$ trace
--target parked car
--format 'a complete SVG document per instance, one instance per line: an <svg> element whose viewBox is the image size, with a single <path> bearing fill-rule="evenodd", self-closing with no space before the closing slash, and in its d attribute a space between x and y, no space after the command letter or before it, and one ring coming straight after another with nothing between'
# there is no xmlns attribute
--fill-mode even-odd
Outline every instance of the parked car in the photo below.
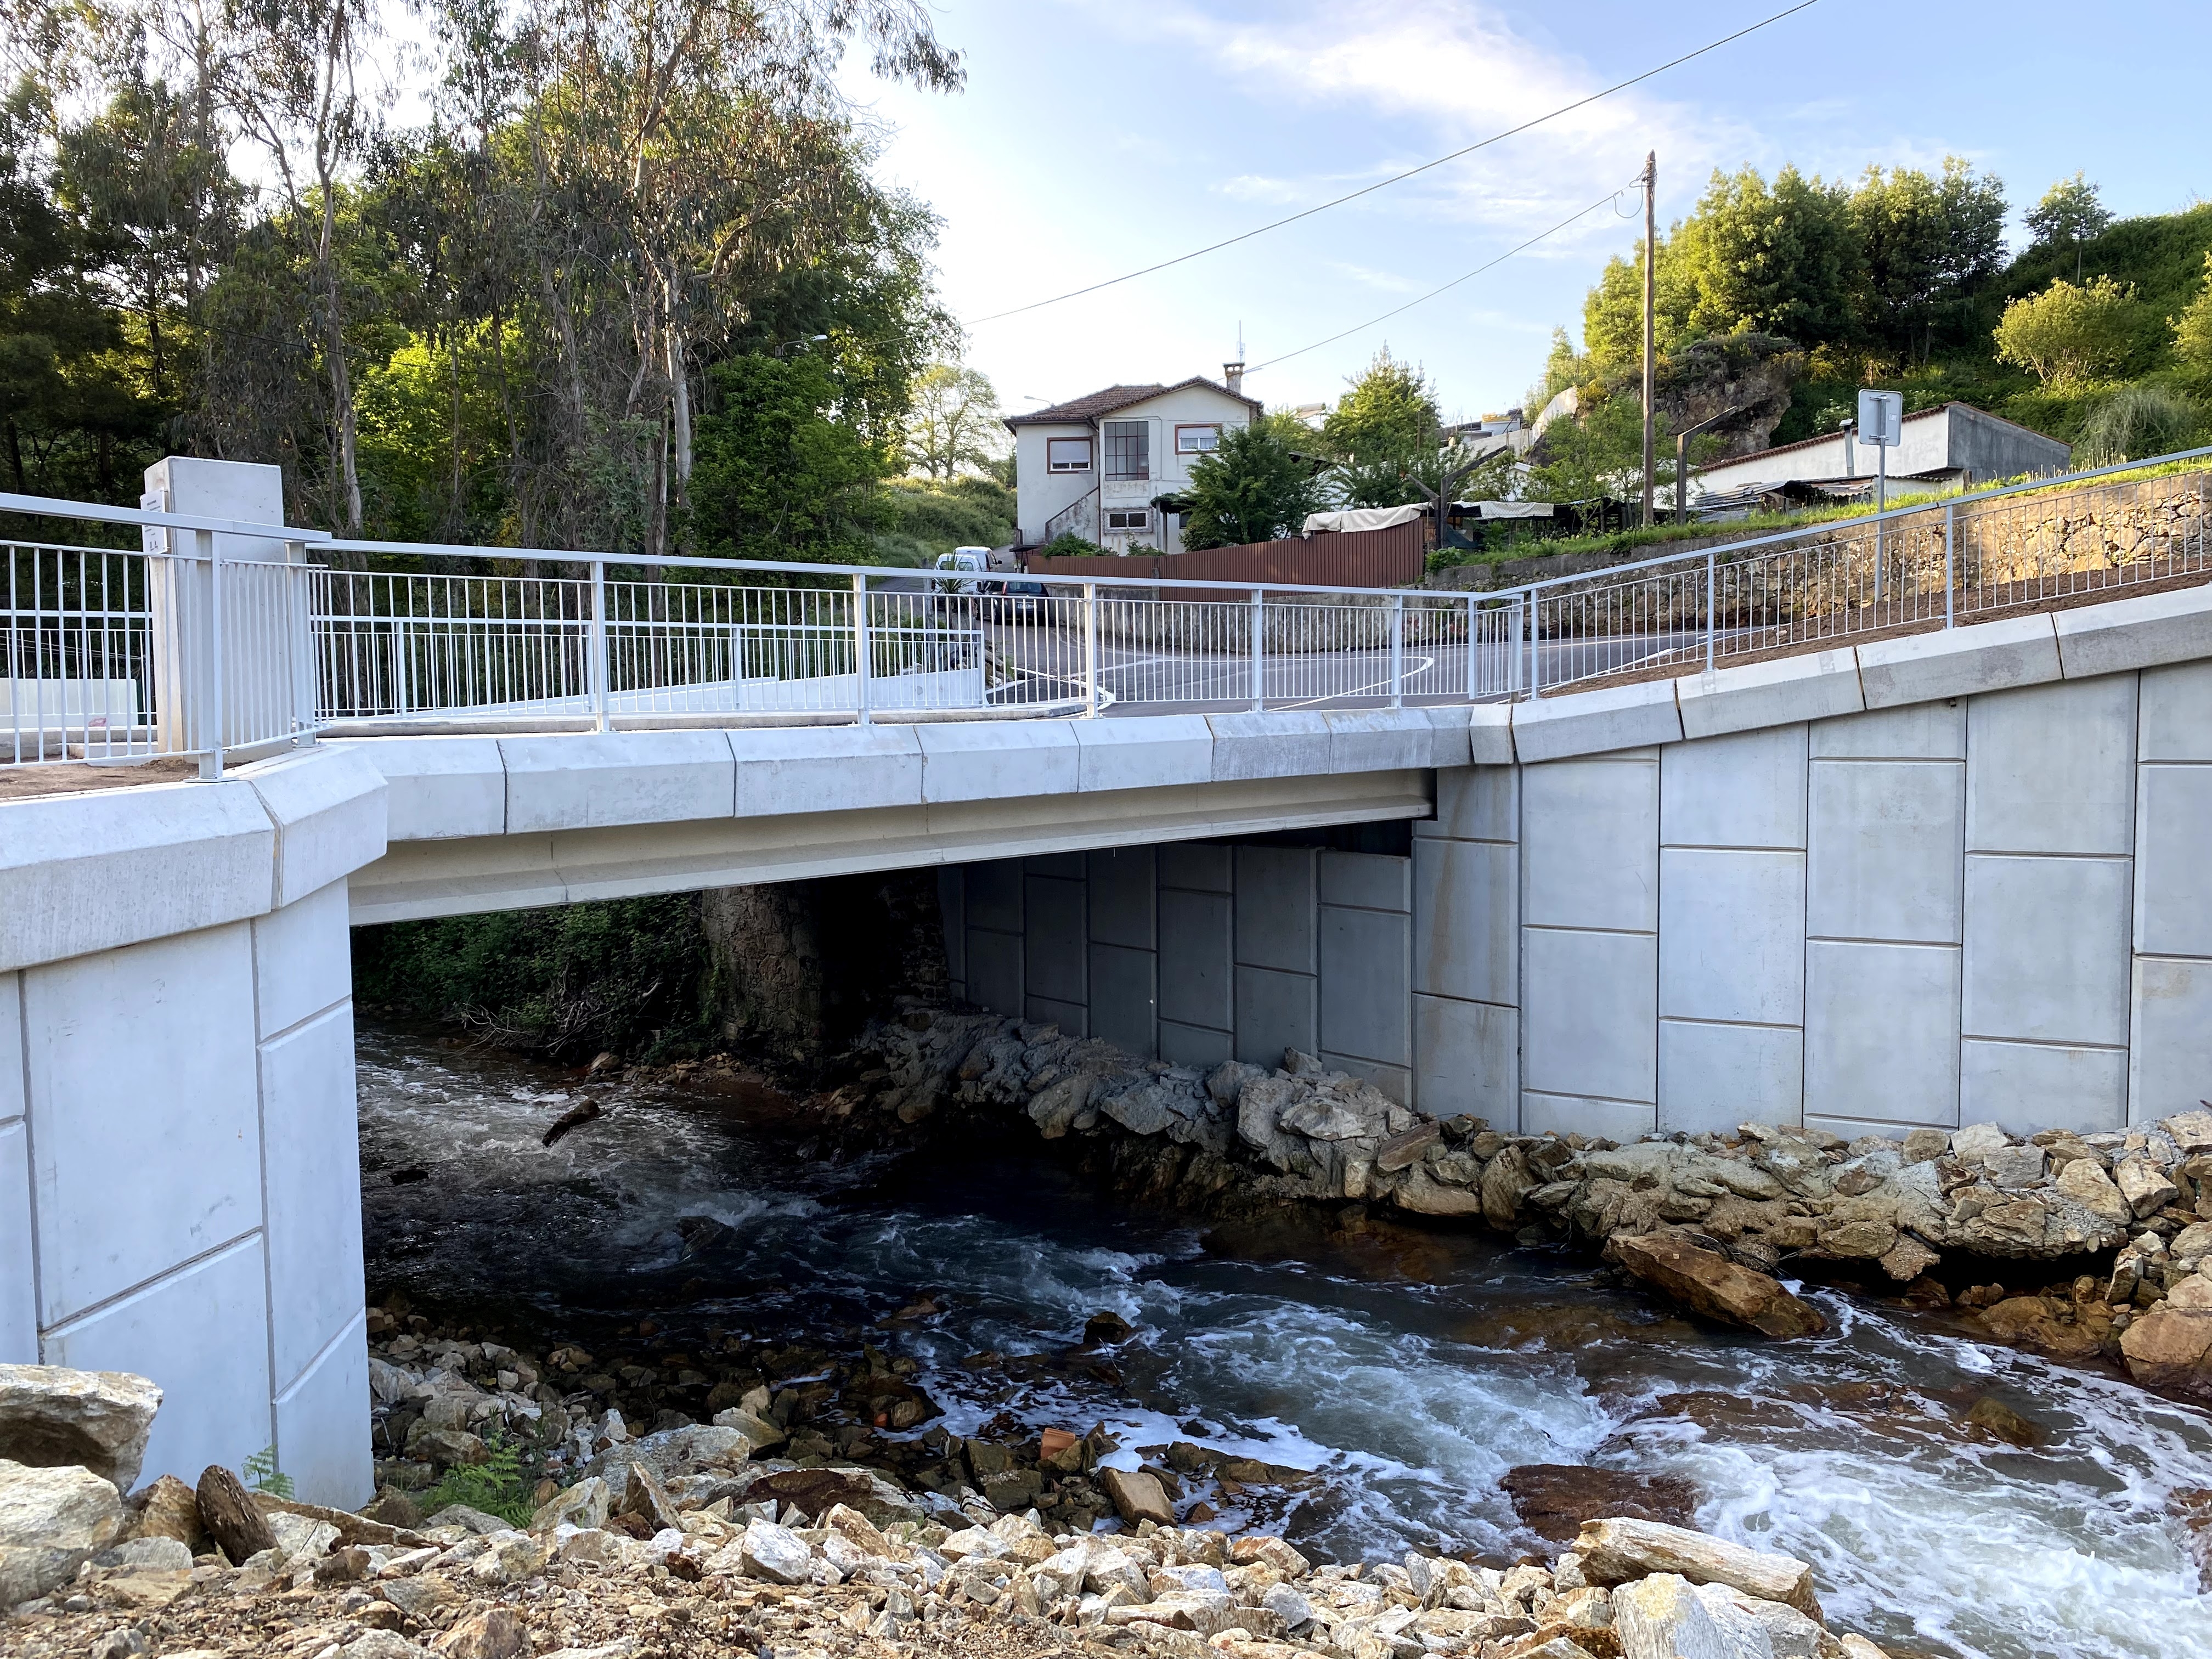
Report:
<svg viewBox="0 0 2212 1659"><path fill-rule="evenodd" d="M1042 581L1020 577L986 580L979 585L982 595L998 598L1003 603L997 608L1001 613L1034 617L1042 611L1048 591Z"/></svg>

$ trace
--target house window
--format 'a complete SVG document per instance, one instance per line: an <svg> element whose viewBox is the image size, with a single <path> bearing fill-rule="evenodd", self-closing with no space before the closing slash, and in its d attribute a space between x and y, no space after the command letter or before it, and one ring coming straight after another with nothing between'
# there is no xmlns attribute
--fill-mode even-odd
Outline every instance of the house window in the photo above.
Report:
<svg viewBox="0 0 2212 1659"><path fill-rule="evenodd" d="M1221 428L1218 424L1182 425L1176 428L1176 446L1177 453L1182 455L1196 455L1212 453L1218 447Z"/></svg>
<svg viewBox="0 0 2212 1659"><path fill-rule="evenodd" d="M1092 463L1091 440L1082 438L1048 438L1048 471L1051 472L1080 472L1091 471Z"/></svg>
<svg viewBox="0 0 2212 1659"><path fill-rule="evenodd" d="M1149 423L1142 421L1110 421L1103 423L1106 462L1105 475L1108 479L1128 479L1141 480L1149 478Z"/></svg>
<svg viewBox="0 0 2212 1659"><path fill-rule="evenodd" d="M1106 514L1106 527L1109 532L1142 532L1150 529L1150 515L1147 510L1109 510Z"/></svg>

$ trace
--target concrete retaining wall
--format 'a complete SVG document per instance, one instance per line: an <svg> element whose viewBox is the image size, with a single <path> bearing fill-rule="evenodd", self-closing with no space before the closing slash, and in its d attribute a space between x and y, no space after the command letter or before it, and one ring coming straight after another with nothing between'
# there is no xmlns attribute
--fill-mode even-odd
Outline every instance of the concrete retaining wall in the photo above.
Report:
<svg viewBox="0 0 2212 1659"><path fill-rule="evenodd" d="M165 1389L143 1471L193 1480L210 1462L234 1468L270 1446L303 1498L356 1504L372 1493L346 875L382 853L386 833L383 781L359 758L325 751L242 770L220 784L185 783L11 803L0 854L0 1361L137 1371Z"/></svg>
<svg viewBox="0 0 2212 1659"><path fill-rule="evenodd" d="M1815 1123L1844 1135L1996 1121L2014 1130L2112 1130L2193 1108L2212 1087L2212 663L2188 662L1954 696L1524 764L1439 773L1437 818L1415 827L1416 1103L1427 1112L1474 1112L1501 1127L1632 1134L1726 1127L1746 1119ZM1803 694L1817 692L1818 665L1803 659Z"/></svg>
<svg viewBox="0 0 2212 1659"><path fill-rule="evenodd" d="M1103 1037L1134 1054L1207 1069L1231 1057L1276 1066L1291 1048L1369 1080L1402 1104L1412 1096L1412 859L1297 846L1195 842L972 864L942 873L940 890L956 994L991 1009L1056 1024L1068 1034Z"/></svg>
<svg viewBox="0 0 2212 1659"><path fill-rule="evenodd" d="M2108 1131L2193 1108L2212 1091L2212 594L2201 588L1662 682L1470 711L1475 766L1437 768L1434 817L1417 823L1411 861L1280 848L1188 846L973 866L945 888L967 994L975 1002L1194 1066L1235 1057L1276 1065L1285 1045L1321 1054L1427 1113L1480 1115L1501 1129L1634 1135L1764 1121L1815 1123L1844 1135L1996 1121L2014 1130Z"/></svg>

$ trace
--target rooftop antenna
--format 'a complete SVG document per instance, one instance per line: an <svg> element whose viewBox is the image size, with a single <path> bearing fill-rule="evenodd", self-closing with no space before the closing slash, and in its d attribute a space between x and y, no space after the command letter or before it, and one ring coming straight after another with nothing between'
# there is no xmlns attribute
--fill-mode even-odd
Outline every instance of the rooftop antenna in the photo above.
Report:
<svg viewBox="0 0 2212 1659"><path fill-rule="evenodd" d="M1223 365L1224 385L1232 394L1242 396L1242 386L1246 359L1245 348L1240 319L1238 323L1235 359Z"/></svg>

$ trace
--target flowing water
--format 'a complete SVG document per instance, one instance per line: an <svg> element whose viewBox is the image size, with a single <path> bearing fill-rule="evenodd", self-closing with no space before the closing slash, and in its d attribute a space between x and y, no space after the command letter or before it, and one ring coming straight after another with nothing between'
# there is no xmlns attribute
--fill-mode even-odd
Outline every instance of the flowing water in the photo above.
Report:
<svg viewBox="0 0 2212 1659"><path fill-rule="evenodd" d="M607 1115L545 1149L539 1137L573 1099L571 1078L504 1058L461 1057L415 1037L369 1030L361 1043L361 1108L370 1280L443 1303L493 1309L552 1338L641 1316L793 1339L867 1340L915 1357L951 1432L966 1435L1006 1411L1034 1427L1108 1425L1127 1449L1185 1438L1318 1474L1288 1515L1259 1514L1320 1559L1383 1559L1418 1545L1509 1559L1534 1547L1497 1483L1515 1465L1553 1462L1685 1476L1702 1492L1701 1527L1813 1561L1832 1625L1871 1634L1894 1652L2014 1659L2175 1659L2212 1653L2212 1610L2166 1506L2174 1490L2212 1486L2212 1415L2154 1399L2120 1380L1969 1340L1947 1316L1808 1291L1832 1322L1827 1336L1779 1345L1695 1326L1617 1288L1588 1263L1462 1235L1385 1226L1346 1234L1291 1220L1275 1231L1207 1230L1104 1200L1036 1147L824 1165L805 1156L799 1128L765 1091L678 1099L609 1094ZM1063 1370L963 1364L973 1354L1058 1353L1104 1308L1139 1327L1118 1354L1121 1387ZM2026 1415L2045 1437L2024 1450L1968 1429L1966 1411L1989 1396ZM696 1253L675 1229L679 1218L708 1215L732 1231ZM926 1292L943 1311L895 1319Z"/></svg>

